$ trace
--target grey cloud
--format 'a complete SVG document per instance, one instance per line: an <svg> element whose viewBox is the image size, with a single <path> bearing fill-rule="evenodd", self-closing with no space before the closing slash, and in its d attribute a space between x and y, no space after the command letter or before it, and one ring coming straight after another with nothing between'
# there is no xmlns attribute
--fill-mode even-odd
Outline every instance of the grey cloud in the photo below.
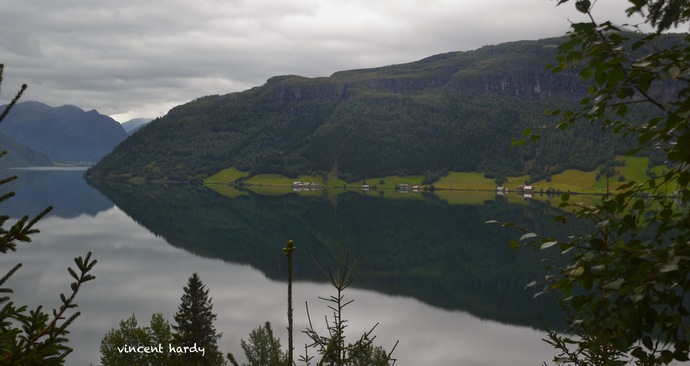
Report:
<svg viewBox="0 0 690 366"><path fill-rule="evenodd" d="M496 0L488 1L416 0L402 1L386 0L318 1L218 0L146 2L128 0L89 2L74 0L56 2L47 0L21 1L0 0L0 49L6 69L4 91L12 90L16 84L29 83L30 91L26 97L53 105L72 104L125 118L157 116L171 106L208 94L223 94L262 84L270 77L282 74L296 74L310 77L331 75L335 71L410 62L436 53L474 49L486 44L563 35L568 27L568 17L578 17L569 3L558 8L549 0ZM614 9L602 8L606 14L620 12L626 1L620 0ZM2 93L0 100L6 101L10 94Z"/></svg>

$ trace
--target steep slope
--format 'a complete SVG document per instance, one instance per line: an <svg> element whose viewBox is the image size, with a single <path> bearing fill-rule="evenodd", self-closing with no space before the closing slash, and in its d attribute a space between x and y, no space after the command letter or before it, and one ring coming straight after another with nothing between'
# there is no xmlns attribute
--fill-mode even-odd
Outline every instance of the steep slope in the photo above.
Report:
<svg viewBox="0 0 690 366"><path fill-rule="evenodd" d="M77 107L68 105L57 107L52 107L38 102L30 101L17 104L0 126L0 132L36 151L40 152L54 160L77 164L92 164L96 162L104 155L110 152L118 144L126 138L127 134L119 123L107 116L100 114L94 110L87 112Z"/></svg>
<svg viewBox="0 0 690 366"><path fill-rule="evenodd" d="M87 173L91 179L125 180L137 177L149 180L162 179L181 181L201 179L230 166L256 173L280 173L291 177L301 173L324 174L334 172L346 180L394 174L413 174L446 170L490 172L494 174L518 174L570 167L586 168L613 158L617 146L623 150L624 145L612 142L610 134L583 128L559 135L546 133L540 148L515 149L509 145L526 127L539 128L552 122L543 116L544 109L574 103L583 95L584 88L576 75L554 75L543 68L555 57L556 47L563 39L548 39L537 41L524 41L484 47L475 51L446 53L410 63L370 69L338 72L329 77L313 78L282 76L269 79L265 85L239 93L202 97L173 109L124 142Z"/></svg>
<svg viewBox="0 0 690 366"><path fill-rule="evenodd" d="M4 157L0 158L0 168L39 166L52 166L53 164L50 158L23 145L0 133L0 150L7 151L7 153Z"/></svg>

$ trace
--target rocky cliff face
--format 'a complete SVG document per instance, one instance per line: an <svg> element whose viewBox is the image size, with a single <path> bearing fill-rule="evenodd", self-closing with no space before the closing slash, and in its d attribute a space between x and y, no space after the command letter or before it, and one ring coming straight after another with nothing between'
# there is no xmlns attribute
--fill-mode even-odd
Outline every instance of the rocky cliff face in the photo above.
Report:
<svg viewBox="0 0 690 366"><path fill-rule="evenodd" d="M538 65L531 64L520 68L513 68L509 65L497 72L492 74L479 75L465 78L457 77L449 83L448 88L458 93L468 93L473 94L486 93L501 96L513 96L528 99L550 99L554 98L573 99L583 97L585 88L580 78L571 74L562 74L557 77L545 71Z"/></svg>
<svg viewBox="0 0 690 366"><path fill-rule="evenodd" d="M414 94L431 91L464 94L490 94L502 96L513 96L529 99L544 99L557 98L574 99L584 96L585 86L580 77L574 73L563 73L556 75L545 69L548 62L555 59L559 38L541 41L519 42L496 46L488 46L478 50L469 52L456 52L433 56L413 63L379 68L338 72L327 78L309 79L297 76L280 76L269 79L265 87L275 87L274 100L286 103L292 100L340 100L349 97L358 91L381 92L400 94Z"/></svg>

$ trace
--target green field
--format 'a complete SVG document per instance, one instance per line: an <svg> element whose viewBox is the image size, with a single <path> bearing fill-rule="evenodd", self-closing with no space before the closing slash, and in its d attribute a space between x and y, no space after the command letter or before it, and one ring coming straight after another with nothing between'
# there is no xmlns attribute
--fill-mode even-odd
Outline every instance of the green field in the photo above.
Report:
<svg viewBox="0 0 690 366"><path fill-rule="evenodd" d="M346 184L352 187L358 187L365 182L371 186L375 186L379 189L394 189L401 184L408 184L411 186L416 184L420 185L423 179L423 175L415 175L411 176L394 176L378 177L366 179L359 181Z"/></svg>
<svg viewBox="0 0 690 366"><path fill-rule="evenodd" d="M632 180L639 182L648 179L645 173L649 162L649 157L633 157L625 156L618 158L625 161L625 165L621 166L617 166L610 168L615 172L607 179L606 175L598 173L605 167L601 166L592 171L587 172L571 169L566 170L558 174L553 175L550 181L543 180L532 183L536 190L546 190L550 188L567 192L575 192L589 194L603 194L607 192L607 189L611 191L615 190L621 185Z"/></svg>
<svg viewBox="0 0 690 366"><path fill-rule="evenodd" d="M226 184L234 182L236 179L248 176L248 172L244 172L239 170L235 168L229 168L221 171L209 177L205 181L205 183L218 184Z"/></svg>
<svg viewBox="0 0 690 366"><path fill-rule="evenodd" d="M485 178L483 173L473 172L450 172L447 176L443 177L433 184L437 189L460 190L486 190L495 191L496 187L494 179Z"/></svg>
<svg viewBox="0 0 690 366"><path fill-rule="evenodd" d="M600 193L601 189L595 187L597 171L587 172L571 169L567 169L561 173L553 175L550 182L545 180L537 181L532 184L536 190L546 190L550 188L566 192L596 193Z"/></svg>
<svg viewBox="0 0 690 366"><path fill-rule="evenodd" d="M340 179L332 172L327 177L302 175L295 178L274 174L259 174L243 181L246 188L258 194L275 195L293 193L292 186L293 181L314 182L325 188L325 193L302 191L297 193L301 195L310 195L325 194L332 198L344 192L343 187L351 191L364 192L359 188L365 183L377 189L365 193L391 199L422 199L422 194L413 192L402 193L395 190L401 184L413 185L422 183L423 175L374 177L353 182L346 182ZM606 193L607 189L614 190L623 183L633 180L640 182L647 179L646 172L649 161L648 157L625 157L618 157L624 161L625 165L613 167L614 173L608 180L605 175L600 174L603 166L588 172L571 169L552 175L549 180L540 180L531 184L534 188L534 199L541 199L538 194L551 190L589 195L598 195ZM478 204L495 196L496 185L494 179L485 177L481 172L451 172L432 184L438 197L452 204ZM230 167L210 177L205 182L213 189L226 196L235 196L243 193L230 188L220 188L216 185L231 183L239 178L247 177L248 173ZM519 201L525 199L511 193L516 191L518 186L524 185L529 176L508 177L504 185L509 190L506 199ZM486 191L485 195L476 195L460 194L464 191ZM664 175L665 167L656 167L651 170L659 176ZM670 187L665 190L670 193L674 187ZM547 197L542 200L554 200ZM430 186L422 186L422 190Z"/></svg>
<svg viewBox="0 0 690 366"><path fill-rule="evenodd" d="M291 178L284 176L276 174L259 174L250 178L245 181L245 185L263 186L274 187L292 187L293 182L297 181L306 182L314 182L320 185L323 185L324 181L322 177L317 176L313 176L301 175L296 178Z"/></svg>

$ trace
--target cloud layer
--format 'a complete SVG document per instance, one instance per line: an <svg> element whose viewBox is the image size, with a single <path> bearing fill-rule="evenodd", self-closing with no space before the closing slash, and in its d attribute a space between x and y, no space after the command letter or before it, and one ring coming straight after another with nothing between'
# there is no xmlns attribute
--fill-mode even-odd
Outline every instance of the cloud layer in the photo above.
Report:
<svg viewBox="0 0 690 366"><path fill-rule="evenodd" d="M203 0L193 1L170 0L151 2L124 0L80 1L76 0L51 1L47 0L18 1L0 0L0 62L5 64L5 78L0 102L6 102L23 82L30 86L23 100L35 100L52 105L73 104L88 110L93 109L122 121L137 117L155 117L165 114L172 107L201 96L239 91L261 84L274 75L293 74L311 77L327 76L337 71L409 62L438 53L475 49L484 45L526 39L535 39L564 35L570 22L582 19L570 3L557 7L554 0L497 0L475 1L438 0L280 0ZM626 0L610 0L597 6L597 12L604 18L625 22L622 9L628 4Z"/></svg>

